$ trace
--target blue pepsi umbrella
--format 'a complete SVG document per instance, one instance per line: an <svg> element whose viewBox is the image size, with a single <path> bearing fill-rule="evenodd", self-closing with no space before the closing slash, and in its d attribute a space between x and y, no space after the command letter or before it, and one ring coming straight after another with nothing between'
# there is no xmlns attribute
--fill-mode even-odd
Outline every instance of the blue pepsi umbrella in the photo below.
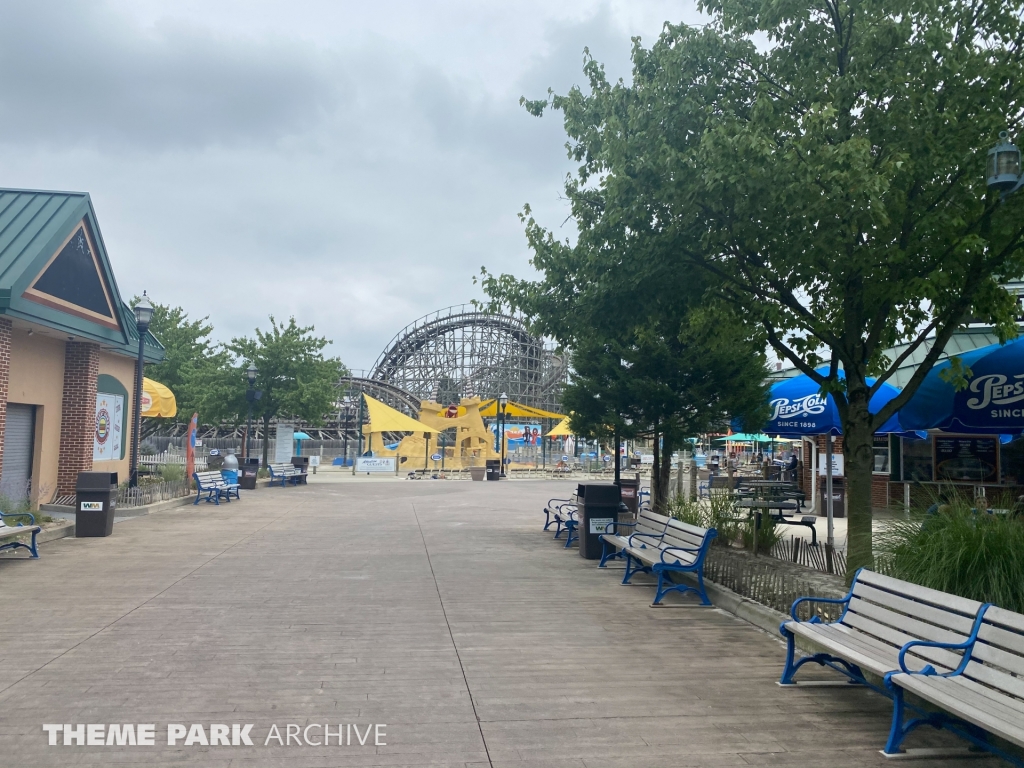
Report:
<svg viewBox="0 0 1024 768"><path fill-rule="evenodd" d="M1024 338L1003 345L995 344L957 356L962 364L973 372L966 388L957 392L953 385L942 379L942 372L952 367L949 359L938 363L928 374L917 391L900 413L899 419L904 428L911 430L938 429L948 431L990 434L1017 434L1024 430Z"/></svg>
<svg viewBox="0 0 1024 768"><path fill-rule="evenodd" d="M833 397L822 398L819 384L804 374L777 383L771 387L770 394L771 417L762 430L769 435L795 438L829 434L842 435L841 419ZM871 412L875 413L899 394L900 390L884 382L868 403ZM884 423L877 433L899 433L903 431L899 419L894 415ZM866 381L870 387L876 380L870 378ZM838 378L844 378L844 373L840 369ZM823 368L818 371L825 374L829 369Z"/></svg>

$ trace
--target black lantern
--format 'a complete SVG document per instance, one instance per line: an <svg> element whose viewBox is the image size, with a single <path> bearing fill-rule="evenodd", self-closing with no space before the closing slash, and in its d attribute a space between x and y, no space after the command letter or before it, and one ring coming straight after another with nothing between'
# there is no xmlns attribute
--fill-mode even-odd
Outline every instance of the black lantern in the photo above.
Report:
<svg viewBox="0 0 1024 768"><path fill-rule="evenodd" d="M144 290L143 296L133 308L138 334L138 347L136 381L132 427L132 446L130 468L129 486L135 488L138 484L138 469L139 443L141 436L141 407L143 387L144 367L144 340L153 316L154 308Z"/></svg>
<svg viewBox="0 0 1024 768"><path fill-rule="evenodd" d="M245 457L247 461L251 456L251 440L253 404L261 398L262 392L254 389L254 386L258 372L258 368L251 362L246 371L247 383L246 398L248 406L246 435L245 448Z"/></svg>
<svg viewBox="0 0 1024 768"><path fill-rule="evenodd" d="M257 367L253 364L251 362L246 371L247 379L251 387L255 382L258 371Z"/></svg>
<svg viewBox="0 0 1024 768"><path fill-rule="evenodd" d="M988 159L986 175L987 186L991 189L1001 192L1004 197L1015 192L1024 184L1024 180L1021 176L1021 152L1015 145L1009 142L1007 132L1003 131L999 134L1001 142L988 151Z"/></svg>

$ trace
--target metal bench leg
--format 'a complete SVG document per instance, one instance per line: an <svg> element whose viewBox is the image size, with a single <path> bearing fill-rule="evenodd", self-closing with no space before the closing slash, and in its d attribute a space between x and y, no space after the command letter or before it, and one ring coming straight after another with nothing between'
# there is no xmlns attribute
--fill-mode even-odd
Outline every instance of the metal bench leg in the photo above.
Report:
<svg viewBox="0 0 1024 768"><path fill-rule="evenodd" d="M198 505L199 502L201 498L203 492L201 488L197 488L197 495L195 500L192 505Z"/></svg>
<svg viewBox="0 0 1024 768"><path fill-rule="evenodd" d="M549 510L545 507L544 511L546 518L546 520L542 530L546 531L549 530L550 525L554 522L551 518L551 514Z"/></svg>
<svg viewBox="0 0 1024 768"><path fill-rule="evenodd" d="M578 534L574 536L576 529L576 524L570 520L566 525L566 529L568 533L564 547L569 549L574 541L578 540Z"/></svg>
<svg viewBox="0 0 1024 768"><path fill-rule="evenodd" d="M602 568L606 567L606 563L610 560L616 559L621 557L621 553L613 547L611 548L612 552L609 552L609 547L607 541L602 540L602 557L598 567Z"/></svg>

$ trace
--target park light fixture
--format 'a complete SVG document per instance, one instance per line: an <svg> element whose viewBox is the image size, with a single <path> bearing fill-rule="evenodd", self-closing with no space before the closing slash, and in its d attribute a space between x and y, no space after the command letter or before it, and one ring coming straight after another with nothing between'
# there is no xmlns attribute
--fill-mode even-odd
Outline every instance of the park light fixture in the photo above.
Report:
<svg viewBox="0 0 1024 768"><path fill-rule="evenodd" d="M1024 184L1024 178L1021 174L1021 153L1017 146L1009 142L1007 130L999 133L1000 143L988 151L988 159L986 177L986 183L989 189L1000 192L1003 198L1018 191Z"/></svg>
<svg viewBox="0 0 1024 768"><path fill-rule="evenodd" d="M145 291L137 304L133 307L137 328L139 332L140 338L146 333L153 317L154 309Z"/></svg>
<svg viewBox="0 0 1024 768"><path fill-rule="evenodd" d="M498 402L500 410L500 416L499 420L500 426L500 468L499 477L505 477L505 430L506 410L509 400L506 393L502 392L498 398Z"/></svg>
<svg viewBox="0 0 1024 768"><path fill-rule="evenodd" d="M139 441L141 437L141 408L143 388L144 366L144 340L153 316L154 308L144 290L143 296L133 308L138 334L138 346L134 410L132 422L132 447L130 465L129 487L134 488L138 486L138 475Z"/></svg>
<svg viewBox="0 0 1024 768"><path fill-rule="evenodd" d="M258 371L258 368L251 362L246 371L247 378L250 385L254 385Z"/></svg>

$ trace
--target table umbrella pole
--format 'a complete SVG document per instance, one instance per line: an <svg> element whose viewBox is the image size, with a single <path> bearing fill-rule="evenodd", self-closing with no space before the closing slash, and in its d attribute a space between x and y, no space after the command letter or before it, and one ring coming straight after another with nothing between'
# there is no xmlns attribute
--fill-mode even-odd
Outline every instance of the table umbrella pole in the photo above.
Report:
<svg viewBox="0 0 1024 768"><path fill-rule="evenodd" d="M834 438L830 433L826 437L826 501L827 523L826 554L827 571L834 574L833 553L834 549L833 484L832 480L833 456L833 449L832 445Z"/></svg>

